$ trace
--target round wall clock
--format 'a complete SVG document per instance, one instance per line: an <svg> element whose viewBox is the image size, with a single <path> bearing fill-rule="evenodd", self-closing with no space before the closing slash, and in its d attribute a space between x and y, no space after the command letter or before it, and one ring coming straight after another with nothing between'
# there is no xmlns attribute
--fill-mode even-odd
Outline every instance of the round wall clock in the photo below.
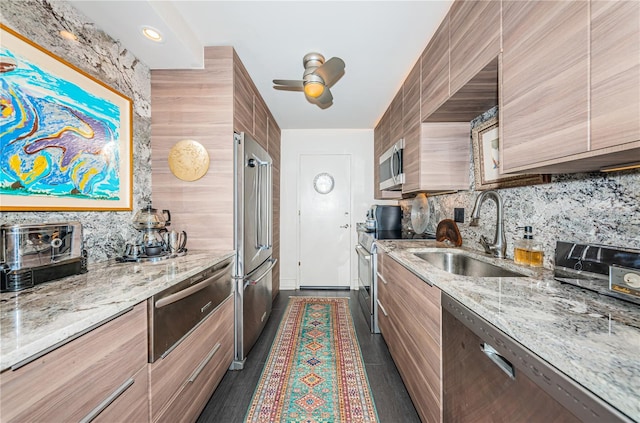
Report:
<svg viewBox="0 0 640 423"><path fill-rule="evenodd" d="M323 194L327 194L333 190L334 186L334 178L330 174L326 173L321 173L316 175L313 181L314 188L318 193Z"/></svg>

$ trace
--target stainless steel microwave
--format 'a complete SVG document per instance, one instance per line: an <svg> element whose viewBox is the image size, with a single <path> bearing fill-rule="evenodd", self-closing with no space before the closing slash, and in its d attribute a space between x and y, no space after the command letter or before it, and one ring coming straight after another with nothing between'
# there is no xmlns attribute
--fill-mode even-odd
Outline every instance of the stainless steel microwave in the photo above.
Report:
<svg viewBox="0 0 640 423"><path fill-rule="evenodd" d="M379 185L381 190L385 190L398 191L402 189L402 185L406 179L403 170L403 161L404 139L400 139L390 148L381 155L379 161Z"/></svg>

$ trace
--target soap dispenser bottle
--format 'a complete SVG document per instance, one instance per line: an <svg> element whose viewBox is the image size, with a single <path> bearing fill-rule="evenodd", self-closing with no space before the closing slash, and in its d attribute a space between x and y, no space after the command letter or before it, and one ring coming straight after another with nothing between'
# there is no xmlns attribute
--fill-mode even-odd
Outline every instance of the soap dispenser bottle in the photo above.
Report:
<svg viewBox="0 0 640 423"><path fill-rule="evenodd" d="M543 258L544 254L542 249L542 245L533 239L532 228L531 226L518 227L518 229L524 229L524 238L516 242L514 249L514 262L522 265L526 265L534 267L541 267L543 264Z"/></svg>
<svg viewBox="0 0 640 423"><path fill-rule="evenodd" d="M530 260L529 255L530 245L533 239L531 226L527 226L523 227L518 227L518 229L524 229L524 237L516 242L514 248L514 262L518 264L525 265L529 265Z"/></svg>

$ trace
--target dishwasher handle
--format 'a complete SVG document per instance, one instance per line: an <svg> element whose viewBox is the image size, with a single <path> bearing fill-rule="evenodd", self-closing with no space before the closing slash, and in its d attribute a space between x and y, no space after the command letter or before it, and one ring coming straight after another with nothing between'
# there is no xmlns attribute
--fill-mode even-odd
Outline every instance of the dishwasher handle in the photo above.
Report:
<svg viewBox="0 0 640 423"><path fill-rule="evenodd" d="M515 370L512 364L502 356L490 345L486 343L481 343L480 347L483 353L490 359L506 374L512 379L515 379Z"/></svg>
<svg viewBox="0 0 640 423"><path fill-rule="evenodd" d="M160 299L155 302L155 308L158 309L167 306L187 297L195 293L204 289L220 278L222 276L229 271L234 262L232 260L228 265L203 281L184 289L168 296Z"/></svg>

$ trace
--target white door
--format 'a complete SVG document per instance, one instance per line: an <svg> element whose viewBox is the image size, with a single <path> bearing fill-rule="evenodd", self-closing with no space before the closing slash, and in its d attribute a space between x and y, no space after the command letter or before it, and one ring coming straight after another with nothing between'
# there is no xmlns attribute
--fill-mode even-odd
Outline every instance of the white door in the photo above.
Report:
<svg viewBox="0 0 640 423"><path fill-rule="evenodd" d="M351 255L350 251L351 229L350 155L337 154L333 155L318 154L320 155L300 155L298 187L299 209L299 287L304 288L316 287L321 288L350 288Z"/></svg>

